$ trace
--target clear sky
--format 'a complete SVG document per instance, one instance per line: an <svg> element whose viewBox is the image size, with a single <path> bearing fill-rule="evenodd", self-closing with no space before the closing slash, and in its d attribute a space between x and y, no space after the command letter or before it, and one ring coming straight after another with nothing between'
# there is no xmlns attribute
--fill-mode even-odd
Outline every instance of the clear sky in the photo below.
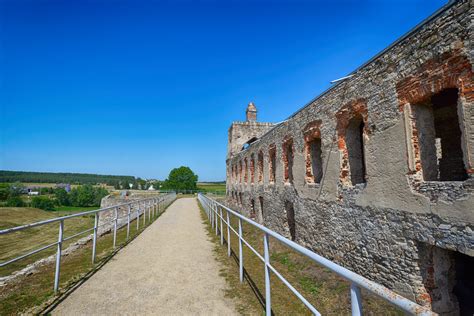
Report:
<svg viewBox="0 0 474 316"><path fill-rule="evenodd" d="M183 165L191 167L203 181L225 180L225 160L228 128L233 120L244 120L244 111L249 101L254 101L259 111L259 120L274 122L283 120L328 87L329 81L346 75L427 17L446 2L438 0L364 1L145 1L84 1L0 0L0 169L15 170L115 174L165 179L171 168Z"/></svg>

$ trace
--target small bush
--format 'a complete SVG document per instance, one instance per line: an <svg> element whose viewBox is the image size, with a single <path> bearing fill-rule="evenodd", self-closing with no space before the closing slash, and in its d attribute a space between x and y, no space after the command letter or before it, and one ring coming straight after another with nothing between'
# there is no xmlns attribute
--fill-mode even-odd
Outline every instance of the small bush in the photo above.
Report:
<svg viewBox="0 0 474 316"><path fill-rule="evenodd" d="M12 196L8 198L5 204L6 204L7 207L24 207L25 205L24 201L18 196Z"/></svg>
<svg viewBox="0 0 474 316"><path fill-rule="evenodd" d="M31 203L32 207L37 208L48 211L53 211L54 209L55 204L54 201L47 197L42 196L38 196L33 198Z"/></svg>

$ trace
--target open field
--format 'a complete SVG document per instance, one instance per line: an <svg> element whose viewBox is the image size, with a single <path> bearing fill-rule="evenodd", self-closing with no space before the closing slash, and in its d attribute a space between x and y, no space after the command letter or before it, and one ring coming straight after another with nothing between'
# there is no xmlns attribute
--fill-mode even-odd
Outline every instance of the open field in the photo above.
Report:
<svg viewBox="0 0 474 316"><path fill-rule="evenodd" d="M57 183L44 183L30 182L26 182L21 184L25 185L24 186L28 187L32 187L49 188L55 188L57 185ZM80 185L75 184L71 184L71 188L75 188L79 186Z"/></svg>
<svg viewBox="0 0 474 316"><path fill-rule="evenodd" d="M44 225L27 229L17 232L0 236L0 249L2 249L0 256L0 261L4 261L18 256L32 250L57 241L58 235L58 223L51 223L53 224ZM57 211L45 211L34 208L26 208L0 207L0 229L4 229L48 219L71 214L92 209L97 209L97 207L87 208L81 207L77 208L73 207L61 208ZM65 237L70 236L77 232L93 227L94 216L89 215L85 215L65 221L64 230ZM0 268L0 276L4 276L18 270L39 259L50 255L55 252L55 246L48 249L37 254L4 267ZM64 250L66 248L71 241L65 242Z"/></svg>
<svg viewBox="0 0 474 316"><path fill-rule="evenodd" d="M140 220L140 230L136 229L135 219L131 224L130 239L126 241L126 226L117 231L117 249L114 251L112 247L113 243L113 239L111 233L99 237L97 244L97 262L94 266L91 261L92 246L92 242L88 242L86 245L66 256L62 257L60 283L60 292L61 294L78 283L81 280L85 279L109 260L119 250L145 229L151 222L147 221L147 226L142 226L142 220ZM17 315L33 307L43 305L47 302L50 303L56 299L53 291L54 269L54 261L53 263L41 266L33 274L25 276L21 276L13 283L3 288L0 294L0 310L2 315ZM43 308L28 312L28 314L42 314ZM162 211L155 219L159 217L164 211Z"/></svg>
<svg viewBox="0 0 474 316"><path fill-rule="evenodd" d="M58 183L49 183L31 182L19 182L26 187L30 187L47 188L56 188L57 184ZM114 187L110 185L92 185L94 186L98 186L103 187L108 190L110 191L114 190ZM81 185L79 184L71 184L71 188L76 188ZM13 183L5 182L1 182L0 184L5 184L10 185Z"/></svg>
<svg viewBox="0 0 474 316"><path fill-rule="evenodd" d="M224 183L208 183L202 182L204 183L199 183L197 184L198 190L215 191L225 191L226 189L226 184Z"/></svg>
<svg viewBox="0 0 474 316"><path fill-rule="evenodd" d="M340 315L351 315L350 296L350 284L329 270L313 262L307 258L282 245L270 237L270 260L273 266L312 304L323 314ZM264 302L265 293L264 264L247 246L243 246L244 270L245 281L241 284L239 280L238 255L238 239L235 234L231 232L231 246L233 253L232 257L227 256L226 240L224 246L220 246L220 237L215 235L215 231L211 227L203 210L202 217L208 224L208 234L216 243L215 251L217 259L223 263L225 268L221 271L221 275L225 276L232 289L226 294L244 303L238 308L240 313L247 315L263 314L265 309ZM271 274L272 311L277 315L311 315L311 313L275 275ZM383 300L363 290L363 303L364 313L371 315L403 315L403 312L397 309ZM247 223L243 223L244 238L263 256L263 234ZM238 226L238 220L234 218L230 220L235 230ZM227 239L226 227L224 223L224 238Z"/></svg>

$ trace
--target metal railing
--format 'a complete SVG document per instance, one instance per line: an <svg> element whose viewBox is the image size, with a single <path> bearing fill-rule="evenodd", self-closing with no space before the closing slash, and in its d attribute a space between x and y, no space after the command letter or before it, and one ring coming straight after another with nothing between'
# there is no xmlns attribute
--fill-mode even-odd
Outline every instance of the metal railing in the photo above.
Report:
<svg viewBox="0 0 474 316"><path fill-rule="evenodd" d="M265 301L266 315L271 315L271 295L270 272L279 278L314 315L321 315L315 307L277 271L275 267L270 263L269 242L269 237L273 238L295 251L305 256L315 262L333 271L351 284L350 289L351 307L352 315L362 315L362 302L361 287L410 314L417 315L437 315L428 308L420 305L392 291L387 288L341 266L313 252L244 216L220 203L204 195L199 194L198 198L205 211L213 229L215 228L216 235L220 235L220 241L223 246L224 239L224 231L226 228L227 236L228 256L231 256L231 245L230 240L232 231L238 237L239 247L239 266L240 282L243 282L244 270L243 245L245 244L265 265ZM242 221L246 222L260 231L264 233L263 244L264 253L263 256L244 239ZM238 226L237 231L232 225L230 219L233 216L238 219Z"/></svg>
<svg viewBox="0 0 474 316"><path fill-rule="evenodd" d="M154 218L168 205L176 198L175 192L156 197L132 201L95 210L87 211L65 216L1 230L0 231L0 236L7 234L16 232L31 228L49 224L57 222L59 227L58 232L58 239L56 242L43 246L24 254L0 263L0 268L55 246L57 247L56 256L54 280L54 291L57 292L59 287L62 247L64 242L92 231L92 263L95 264L96 254L96 250L99 228L104 226L111 225L102 232L104 233L113 230L113 248L116 248L117 234L117 230L125 225L119 226L119 219L126 219L127 230L126 237L127 241L130 236L130 224L135 218L137 226L137 232L140 226L140 216L143 216L143 225L146 225L146 218L148 212L148 223ZM69 219L79 217L86 215L94 215L94 226L90 228L67 237L64 236L64 222ZM99 214L111 210L115 211L112 220L99 224ZM129 209L124 216L118 216L118 209L124 207ZM135 214L132 214L132 210L135 206Z"/></svg>
<svg viewBox="0 0 474 316"><path fill-rule="evenodd" d="M200 189L196 189L198 190L173 190L173 192L175 192L178 194L200 194L198 193L205 194L219 195L223 196L226 195L226 189L218 190ZM162 192L167 192L169 191L163 190L159 191Z"/></svg>

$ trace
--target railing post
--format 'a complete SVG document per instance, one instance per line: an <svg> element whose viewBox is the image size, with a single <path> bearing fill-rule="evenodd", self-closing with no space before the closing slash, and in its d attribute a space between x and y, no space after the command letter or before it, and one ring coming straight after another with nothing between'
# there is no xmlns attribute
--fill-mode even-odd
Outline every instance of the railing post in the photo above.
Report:
<svg viewBox="0 0 474 316"><path fill-rule="evenodd" d="M239 273L240 281L242 284L243 280L243 245L242 238L243 240L242 229L242 221L240 217L239 219L239 225L238 229L239 233Z"/></svg>
<svg viewBox="0 0 474 316"><path fill-rule="evenodd" d="M362 308L361 293L360 289L356 284L352 283L351 286L350 293L351 291L351 309L352 315L354 315L358 316L362 315Z"/></svg>
<svg viewBox="0 0 474 316"><path fill-rule="evenodd" d="M209 218L212 230L214 228L214 224L212 211L213 205L208 201L209 214Z"/></svg>
<svg viewBox="0 0 474 316"><path fill-rule="evenodd" d="M217 206L214 202L214 208L215 224L215 234L218 235L218 219Z"/></svg>
<svg viewBox="0 0 474 316"><path fill-rule="evenodd" d="M127 223L127 235L126 239L128 240L129 239L130 231L130 219L131 209L131 205L128 205Z"/></svg>
<svg viewBox="0 0 474 316"><path fill-rule="evenodd" d="M94 226L93 235L93 239L92 258L92 264L96 263L95 262L96 253L97 235L98 230L99 214L97 211L95 214Z"/></svg>
<svg viewBox="0 0 474 316"><path fill-rule="evenodd" d="M231 239L230 230L230 221L229 212L227 209L226 213L227 217L227 235L228 253L228 257L232 256L231 255L231 250L230 237Z"/></svg>
<svg viewBox="0 0 474 316"><path fill-rule="evenodd" d="M115 213L114 224L113 241L113 247L115 250L116 246L116 242L117 230L118 212L118 207L115 207Z"/></svg>
<svg viewBox="0 0 474 316"><path fill-rule="evenodd" d="M146 205L144 201L143 206L143 228L145 228L146 224Z"/></svg>
<svg viewBox="0 0 474 316"><path fill-rule="evenodd" d="M219 211L220 215L220 237L221 245L223 245L223 238L224 240L223 233L223 220L222 207L219 207L220 213Z"/></svg>
<svg viewBox="0 0 474 316"><path fill-rule="evenodd" d="M139 226L140 214L140 204L138 201L137 206L137 212L136 210L137 214L136 216L137 226L137 231L139 230Z"/></svg>
<svg viewBox="0 0 474 316"><path fill-rule="evenodd" d="M55 268L54 287L54 291L56 294L59 288L60 268L61 260L62 244L63 240L64 222L62 219L59 223L58 243L57 246L56 266Z"/></svg>
<svg viewBox="0 0 474 316"><path fill-rule="evenodd" d="M151 208L150 201L147 201L146 205L147 203L148 215L148 222L151 223Z"/></svg>
<svg viewBox="0 0 474 316"><path fill-rule="evenodd" d="M269 259L269 244L268 235L266 232L264 235L264 249L265 271L265 287L266 315L269 316L271 315L271 302L270 273L270 269L268 265L270 264Z"/></svg>
<svg viewBox="0 0 474 316"><path fill-rule="evenodd" d="M212 205L209 201L208 203L209 211L210 221L211 227L213 230L214 226L212 214Z"/></svg>

